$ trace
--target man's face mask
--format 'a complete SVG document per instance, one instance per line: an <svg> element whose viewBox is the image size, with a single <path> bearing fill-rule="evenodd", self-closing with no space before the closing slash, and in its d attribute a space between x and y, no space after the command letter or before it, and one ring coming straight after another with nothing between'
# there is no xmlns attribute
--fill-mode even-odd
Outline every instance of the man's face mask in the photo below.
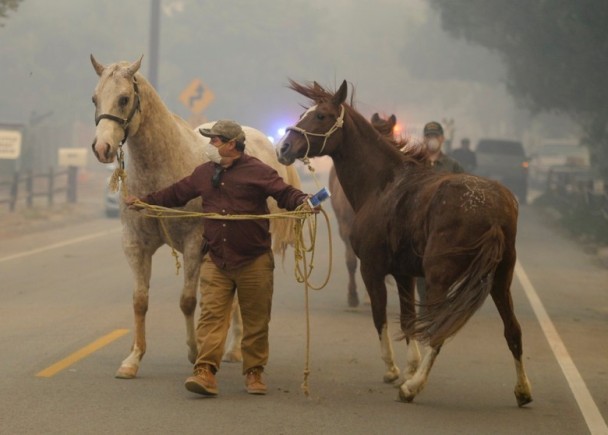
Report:
<svg viewBox="0 0 608 435"><path fill-rule="evenodd" d="M427 142L427 147L430 152L436 152L440 150L441 144L438 138L436 137L431 137Z"/></svg>
<svg viewBox="0 0 608 435"><path fill-rule="evenodd" d="M221 164L221 161L222 157L219 152L219 148L220 148L226 144L224 143L223 143L218 147L210 143L208 143L205 152L206 156L213 162L217 164Z"/></svg>

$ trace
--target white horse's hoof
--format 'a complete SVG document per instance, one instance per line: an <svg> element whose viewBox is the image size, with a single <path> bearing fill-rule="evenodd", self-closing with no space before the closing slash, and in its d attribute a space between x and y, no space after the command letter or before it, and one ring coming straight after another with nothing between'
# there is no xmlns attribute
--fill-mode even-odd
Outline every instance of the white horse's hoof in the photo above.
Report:
<svg viewBox="0 0 608 435"><path fill-rule="evenodd" d="M188 352L188 359L190 363L194 364L196 361L198 355L198 351L196 350L190 349Z"/></svg>
<svg viewBox="0 0 608 435"><path fill-rule="evenodd" d="M398 368L394 367L384 374L383 379L384 383L392 383L399 378L399 376L400 372Z"/></svg>
<svg viewBox="0 0 608 435"><path fill-rule="evenodd" d="M415 397L415 393L413 393L407 388L406 383L403 383L399 389L399 400L403 402L411 403Z"/></svg>
<svg viewBox="0 0 608 435"><path fill-rule="evenodd" d="M132 379L136 377L138 369L138 367L125 366L121 366L115 374L115 378L124 379Z"/></svg>
<svg viewBox="0 0 608 435"><path fill-rule="evenodd" d="M242 362L243 358L242 359L242 355L240 352L236 352L230 351L231 352L226 352L222 358L223 363L224 362L229 362L231 363Z"/></svg>

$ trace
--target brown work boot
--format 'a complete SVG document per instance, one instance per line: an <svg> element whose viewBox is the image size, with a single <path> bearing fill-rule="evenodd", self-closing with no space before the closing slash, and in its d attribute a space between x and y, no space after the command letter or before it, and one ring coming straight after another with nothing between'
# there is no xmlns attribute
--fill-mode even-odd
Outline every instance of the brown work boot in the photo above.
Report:
<svg viewBox="0 0 608 435"><path fill-rule="evenodd" d="M199 367L195 368L194 375L188 378L185 382L185 386L188 391L199 394L209 396L216 396L218 393L218 389L217 384L212 366L208 364L204 364Z"/></svg>
<svg viewBox="0 0 608 435"><path fill-rule="evenodd" d="M267 388L262 378L263 368L261 367L256 367L249 369L246 373L245 383L247 392L250 394L261 395L265 395L267 392Z"/></svg>

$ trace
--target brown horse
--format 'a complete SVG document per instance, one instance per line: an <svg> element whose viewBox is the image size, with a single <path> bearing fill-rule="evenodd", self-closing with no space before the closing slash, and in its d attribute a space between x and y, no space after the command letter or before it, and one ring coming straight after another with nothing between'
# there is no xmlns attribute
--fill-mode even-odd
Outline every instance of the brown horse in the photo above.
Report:
<svg viewBox="0 0 608 435"><path fill-rule="evenodd" d="M340 184L334 167L332 166L329 175L328 183L329 189L332 194L330 199L338 224L339 234L345 245L345 258L347 269L349 275L348 286L348 295L347 299L349 307L357 307L359 304L359 299L357 291L356 274L358 260L352 248L350 241L350 235L355 214ZM394 114L386 119L381 118L378 113L374 113L371 118L371 122L376 130L394 143L399 149L407 144L403 141L396 141L394 138L394 128L396 124L396 118Z"/></svg>
<svg viewBox="0 0 608 435"><path fill-rule="evenodd" d="M276 147L280 162L289 165L297 159L326 155L332 158L341 184L355 213L351 236L352 246L361 263L361 273L371 301L374 324L380 337L382 354L390 373L393 355L387 333L385 276L391 274L397 282L401 310L400 325L408 344L420 339L430 347L421 360L409 346L405 378L399 389L399 399L410 402L424 387L433 364L445 340L458 332L491 294L504 325L504 335L514 358L517 378L515 394L518 405L523 406L531 401L531 388L525 372L522 357L521 329L514 313L510 288L516 259L515 242L518 212L517 201L509 191L499 183L467 174L435 173L407 154L401 153L376 131L366 119L346 103L347 85L345 80L335 94L318 86L304 85L291 81L291 88L316 103L304 113L296 126L290 128ZM414 296L414 277L426 277L428 301L425 312L416 319Z"/></svg>

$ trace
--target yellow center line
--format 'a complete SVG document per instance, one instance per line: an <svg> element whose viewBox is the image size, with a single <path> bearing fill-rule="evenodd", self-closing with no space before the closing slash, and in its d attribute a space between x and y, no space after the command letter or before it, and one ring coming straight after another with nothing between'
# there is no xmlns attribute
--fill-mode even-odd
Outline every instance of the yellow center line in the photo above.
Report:
<svg viewBox="0 0 608 435"><path fill-rule="evenodd" d="M73 364L128 333L129 329L118 329L100 338L95 341L45 369L36 374L37 377L51 377Z"/></svg>

